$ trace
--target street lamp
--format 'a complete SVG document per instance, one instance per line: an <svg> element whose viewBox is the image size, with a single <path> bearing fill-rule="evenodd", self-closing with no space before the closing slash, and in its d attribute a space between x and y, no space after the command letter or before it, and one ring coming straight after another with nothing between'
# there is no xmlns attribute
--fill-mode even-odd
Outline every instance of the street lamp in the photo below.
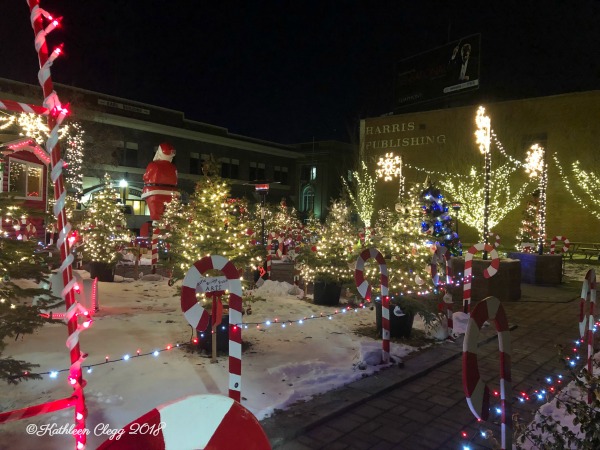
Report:
<svg viewBox="0 0 600 450"><path fill-rule="evenodd" d="M265 215L266 197L268 193L271 184L277 184L280 182L274 182L267 180L255 180L246 184L251 185L255 187L255 191L261 198L261 243L263 246L266 245L265 227Z"/></svg>
<svg viewBox="0 0 600 450"><path fill-rule="evenodd" d="M125 177L119 181L119 185L121 192L121 201L123 205L125 205L126 197L126 191L128 186L127 175L125 173Z"/></svg>
<svg viewBox="0 0 600 450"><path fill-rule="evenodd" d="M479 150L484 156L485 179L484 182L484 212L483 235L484 243L488 245L489 225L489 206L490 196L491 174L491 155L490 151L491 121L489 116L484 115L485 111L484 107L480 106L477 112L476 119L477 131L475 132L476 142L479 146ZM484 252L483 259L487 259L487 252Z"/></svg>

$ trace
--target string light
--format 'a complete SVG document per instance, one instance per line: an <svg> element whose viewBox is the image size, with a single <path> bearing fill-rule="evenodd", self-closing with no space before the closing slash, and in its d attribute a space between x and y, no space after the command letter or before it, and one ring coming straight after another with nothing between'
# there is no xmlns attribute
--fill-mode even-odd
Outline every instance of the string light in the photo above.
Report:
<svg viewBox="0 0 600 450"><path fill-rule="evenodd" d="M538 230L537 234L538 240L538 253L543 255L543 247L546 236L546 194L548 179L548 175L547 164L545 160L545 149L537 144L533 144L528 151L524 168L531 178L539 178L539 198L537 218Z"/></svg>
<svg viewBox="0 0 600 450"><path fill-rule="evenodd" d="M372 217L374 213L375 183L375 178L371 176L364 161L361 161L361 170L353 172L356 185L356 193L349 187L348 183L344 177L341 178L344 185L355 208L360 218L363 222L366 228L370 228Z"/></svg>

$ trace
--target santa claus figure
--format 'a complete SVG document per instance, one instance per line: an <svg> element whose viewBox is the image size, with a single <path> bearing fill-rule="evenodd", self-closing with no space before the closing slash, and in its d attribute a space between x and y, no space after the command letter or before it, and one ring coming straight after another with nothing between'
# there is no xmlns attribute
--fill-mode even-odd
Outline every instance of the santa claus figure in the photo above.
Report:
<svg viewBox="0 0 600 450"><path fill-rule="evenodd" d="M172 161L176 153L174 147L168 143L161 143L158 147L157 151L152 162L148 164L146 171L143 177L144 185L142 198L145 199L150 211L150 216L153 221L160 220L164 212L165 204L171 201L173 195L177 194L177 170Z"/></svg>

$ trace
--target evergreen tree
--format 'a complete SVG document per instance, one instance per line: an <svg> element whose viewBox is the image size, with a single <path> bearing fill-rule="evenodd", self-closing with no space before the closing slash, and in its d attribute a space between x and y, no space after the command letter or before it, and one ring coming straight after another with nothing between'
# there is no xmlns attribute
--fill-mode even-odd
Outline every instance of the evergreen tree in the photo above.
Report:
<svg viewBox="0 0 600 450"><path fill-rule="evenodd" d="M419 221L420 205L416 200L418 196L412 196L412 205L409 198L403 205L402 211L398 212L385 208L379 212L375 227L377 232L374 238L374 245L384 256L387 262L390 293L395 295L420 293L431 290L431 276L427 270L431 260L430 244L428 244L425 236L421 233ZM370 278L371 283L379 284L377 278L380 270L377 266L373 266L369 272L374 272Z"/></svg>
<svg viewBox="0 0 600 450"><path fill-rule="evenodd" d="M457 233L453 231L454 221L450 215L448 205L445 201L440 189L436 187L434 183L426 182L426 188L420 193L420 199L422 206L422 215L421 228L422 232L430 236L433 244L437 242L446 247L453 256L462 255L462 246Z"/></svg>
<svg viewBox="0 0 600 450"><path fill-rule="evenodd" d="M328 215L317 242L313 251L302 252L301 259L304 264L302 271L303 278L308 281L320 280L337 282L350 285L353 280L353 270L348 266L354 262L356 253L354 247L358 235L350 222L350 209L344 200L331 201Z"/></svg>
<svg viewBox="0 0 600 450"><path fill-rule="evenodd" d="M535 252L536 250L536 244L538 241L538 229L537 225L538 221L537 217L539 201L539 192L537 189L532 195L531 199L528 201L524 210L520 228L517 235L517 243L516 247L518 251ZM526 244L530 244L529 248L524 250L523 247Z"/></svg>
<svg viewBox="0 0 600 450"><path fill-rule="evenodd" d="M119 250L128 241L125 217L119 202L119 193L113 186L110 176L106 174L104 178L104 188L96 194L89 203L82 228L82 233L84 240L84 253L90 261L103 263L109 266L115 266L119 259Z"/></svg>
<svg viewBox="0 0 600 450"><path fill-rule="evenodd" d="M33 378L38 380L41 376L31 373L32 368L39 366L25 361L1 357L6 345L4 339L32 333L48 321L40 316L42 310L58 306L60 299L53 298L47 289L35 288L24 288L14 282L18 279L24 279L35 280L38 284L47 277L50 271L47 260L44 253L36 252L34 241L21 241L0 236L0 379L10 383L14 383ZM0 196L0 218L18 217L29 213L8 197ZM40 299L34 306L32 298L44 294L45 299Z"/></svg>
<svg viewBox="0 0 600 450"><path fill-rule="evenodd" d="M166 240L170 248L169 254L175 278L183 276L196 261L207 255L219 255L227 258L239 268L243 268L252 261L260 247L250 245L248 233L247 208L245 202L231 199L230 194L231 188L228 181L219 176L220 171L212 169L213 162L208 162L203 169L205 175L198 182L188 204L184 205L179 200L174 200L167 204L164 216L159 225L161 230L168 230Z"/></svg>

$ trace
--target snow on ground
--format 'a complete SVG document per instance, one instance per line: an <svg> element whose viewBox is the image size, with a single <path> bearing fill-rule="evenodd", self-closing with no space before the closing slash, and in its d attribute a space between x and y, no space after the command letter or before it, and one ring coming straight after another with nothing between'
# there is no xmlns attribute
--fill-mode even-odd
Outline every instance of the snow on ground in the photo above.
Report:
<svg viewBox="0 0 600 450"><path fill-rule="evenodd" d="M123 360L124 355L135 356L138 349L142 354L176 344L190 342L193 334L181 311L176 286L169 288L166 277L146 276L139 280L117 278L115 283L99 283L99 311L94 317L94 324L80 335L81 350L89 354L84 364L86 402L89 412L87 423L89 448L94 448L109 436L93 431L103 423L109 429L120 428L158 405L189 395L210 393L228 395L228 358L223 354L214 365L207 355L182 347L160 352L158 356L144 356ZM278 319L279 323L257 329L254 325L242 331L242 340L250 346L242 355L242 403L260 420L280 409L372 374L381 369L381 342L352 333L357 326L375 325L375 312L368 309L340 313L331 319L319 317L335 312L339 308L318 306L288 294L293 285L268 281L254 293L266 300L252 303L252 314L244 316L244 321L255 322ZM37 372L68 369L69 357L65 342L68 332L63 324L49 324L35 333L9 342L4 355L40 364ZM14 450L40 448L40 439L44 439L44 449L72 448L74 439L63 434L43 437L27 435L27 424L70 425L74 419L71 409L1 425L0 449ZM69 396L71 392L66 379L67 372L62 372L54 379L45 374L42 380L33 380L3 389L0 395L0 411L7 411ZM391 351L393 357L400 358L417 349L392 342ZM320 318L282 326L282 322L313 316ZM89 272L78 271L85 279ZM120 361L104 364L105 359ZM91 374L87 372L88 365L93 366ZM416 327L423 325L416 319Z"/></svg>

